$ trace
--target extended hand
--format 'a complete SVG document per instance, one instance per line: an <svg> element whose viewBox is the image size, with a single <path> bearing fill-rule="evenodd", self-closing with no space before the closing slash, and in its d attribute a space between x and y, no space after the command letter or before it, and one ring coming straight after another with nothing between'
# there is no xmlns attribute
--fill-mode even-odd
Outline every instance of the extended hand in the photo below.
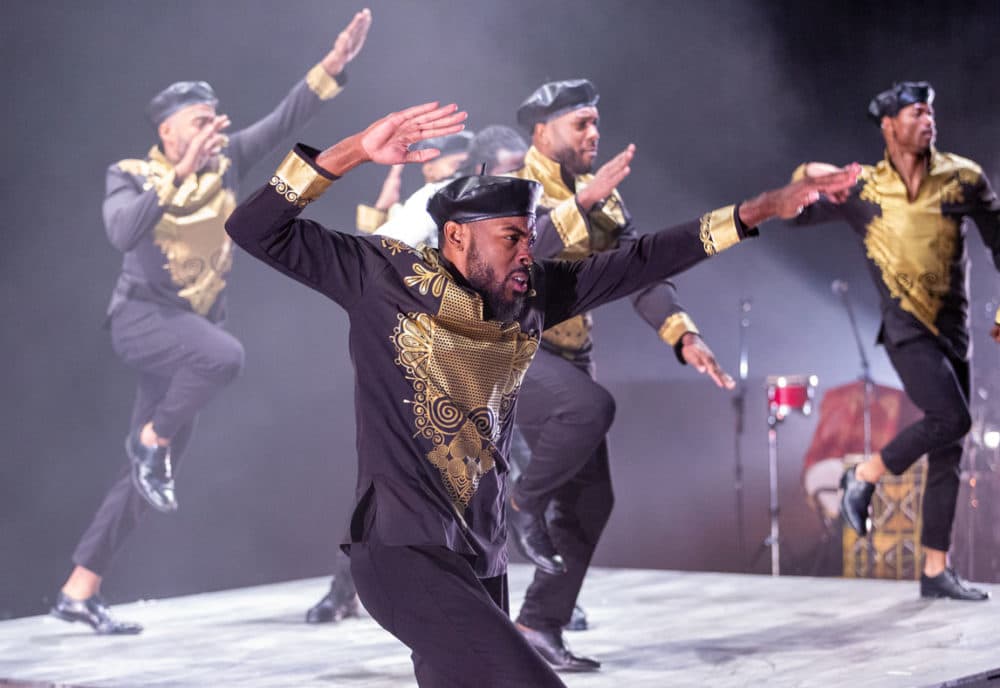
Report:
<svg viewBox="0 0 1000 688"><path fill-rule="evenodd" d="M775 190L767 191L748 201L741 204L739 209L740 219L747 227L754 227L766 220L776 216L785 219L794 218L807 206L817 201L821 194L834 195L852 188L856 183L861 167L855 162L835 172L807 178L794 182Z"/></svg>
<svg viewBox="0 0 1000 688"><path fill-rule="evenodd" d="M173 167L178 183L192 173L199 172L214 156L218 155L227 142L227 137L221 132L231 124L227 115L217 115L213 120L202 127L189 143L180 161Z"/></svg>
<svg viewBox="0 0 1000 688"><path fill-rule="evenodd" d="M603 165L594 175L593 179L582 189L577 194L577 201L584 210L589 212L594 205L610 196L614 189L630 174L630 164L634 156L636 148L634 144L630 144L625 149Z"/></svg>
<svg viewBox="0 0 1000 688"><path fill-rule="evenodd" d="M681 353L682 358L699 373L708 375L718 387L730 390L736 386L732 377L723 371L711 350L700 336L690 332L683 335Z"/></svg>
<svg viewBox="0 0 1000 688"><path fill-rule="evenodd" d="M378 197L375 203L374 207L379 210L387 210L395 204L399 202L401 189L401 177L403 168L403 164L394 164L390 169L384 181Z"/></svg>
<svg viewBox="0 0 1000 688"><path fill-rule="evenodd" d="M321 153L316 160L319 165L333 174L340 176L359 164L369 161L389 165L429 161L441 154L437 148L415 150L408 149L412 144L431 138L457 133L464 128L463 122L467 116L466 112L458 111L455 104L439 106L437 102L431 102L388 115L376 121L363 131L339 142Z"/></svg>
<svg viewBox="0 0 1000 688"><path fill-rule="evenodd" d="M809 162L805 169L805 173L808 178L815 178L827 174L839 172L840 168L832 164L819 162ZM826 192L824 195L832 202L836 204L843 204L851 194L851 187L847 188L836 192Z"/></svg>
<svg viewBox="0 0 1000 688"><path fill-rule="evenodd" d="M359 53L363 46L372 21L372 16L370 10L366 8L356 14L347 27L340 32L331 50L322 61L324 70L331 76L335 76L341 73L347 64L353 60Z"/></svg>

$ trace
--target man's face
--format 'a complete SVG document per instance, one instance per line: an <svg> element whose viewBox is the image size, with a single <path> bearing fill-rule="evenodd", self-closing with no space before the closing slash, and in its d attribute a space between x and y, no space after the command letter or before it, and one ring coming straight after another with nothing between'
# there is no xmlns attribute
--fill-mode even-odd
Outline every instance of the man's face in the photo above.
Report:
<svg viewBox="0 0 1000 688"><path fill-rule="evenodd" d="M929 151L936 139L936 128L933 107L926 103L915 103L901 109L895 117L885 118L885 126L883 130L887 141L894 141L897 146L904 151L914 153L925 153Z"/></svg>
<svg viewBox="0 0 1000 688"><path fill-rule="evenodd" d="M509 173L522 167L524 163L525 151L514 151L503 148L497 150L495 163L487 172L487 174L499 176Z"/></svg>
<svg viewBox="0 0 1000 688"><path fill-rule="evenodd" d="M426 183L434 183L451 177L465 161L469 155L465 152L441 156L423 164L422 171Z"/></svg>
<svg viewBox="0 0 1000 688"><path fill-rule="evenodd" d="M211 123L216 115L216 109L214 105L209 103L201 103L185 107L172 114L162 122L159 128L159 133L164 146L164 150L179 159L185 155L192 140L201 129Z"/></svg>
<svg viewBox="0 0 1000 688"><path fill-rule="evenodd" d="M468 228L467 271L466 278L473 287L482 294L493 319L509 322L517 320L523 313L526 297L531 287L530 269L533 263L532 248L535 238L534 221L522 216L516 217L488 219L463 225Z"/></svg>
<svg viewBox="0 0 1000 688"><path fill-rule="evenodd" d="M599 132L599 114L596 107L582 107L550 120L542 125L538 136L543 145L542 152L557 162L569 173L575 176L591 172L598 152Z"/></svg>

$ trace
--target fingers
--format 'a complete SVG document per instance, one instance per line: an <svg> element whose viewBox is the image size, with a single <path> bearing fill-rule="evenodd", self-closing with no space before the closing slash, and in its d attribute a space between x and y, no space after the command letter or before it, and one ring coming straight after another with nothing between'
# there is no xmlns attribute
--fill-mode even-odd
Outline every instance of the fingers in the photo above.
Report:
<svg viewBox="0 0 1000 688"><path fill-rule="evenodd" d="M404 159L406 163L419 163L426 162L440 156L440 150L435 148L430 148L428 149L422 149L414 151L407 151Z"/></svg>
<svg viewBox="0 0 1000 688"><path fill-rule="evenodd" d="M392 180L399 180L401 177L404 168L404 164L395 164L390 167L389 173L388 171L387 176L387 181Z"/></svg>

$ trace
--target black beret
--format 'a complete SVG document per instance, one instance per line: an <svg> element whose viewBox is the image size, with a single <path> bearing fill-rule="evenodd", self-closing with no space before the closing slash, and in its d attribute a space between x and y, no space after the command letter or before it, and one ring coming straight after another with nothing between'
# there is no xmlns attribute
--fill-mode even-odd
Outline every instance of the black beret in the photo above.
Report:
<svg viewBox="0 0 1000 688"><path fill-rule="evenodd" d="M933 87L927 82L898 82L891 88L876 95L871 101L868 107L868 115L875 123L880 123L882 117L889 116L894 118L902 108L915 103L922 103L933 104L935 93Z"/></svg>
<svg viewBox="0 0 1000 688"><path fill-rule="evenodd" d="M443 187L428 201L427 210L440 229L450 220L461 224L502 217L525 216L534 218L536 206L541 194L541 185L535 181L501 176L483 176L473 175L458 178Z"/></svg>
<svg viewBox="0 0 1000 688"><path fill-rule="evenodd" d="M444 136L427 139L419 142L410 146L410 150L419 150L433 148L439 149L441 156L444 156L467 152L473 139L473 133L465 130L457 133Z"/></svg>
<svg viewBox="0 0 1000 688"><path fill-rule="evenodd" d="M170 115L185 107L196 104L207 103L215 105L218 101L212 88L206 81L184 81L174 83L153 97L147 108L147 116L154 126L158 126Z"/></svg>
<svg viewBox="0 0 1000 688"><path fill-rule="evenodd" d="M547 83L541 86L520 105L517 112L517 121L523 127L530 130L537 123L544 122L576 109L596 105L599 99L599 95L593 83L585 78Z"/></svg>

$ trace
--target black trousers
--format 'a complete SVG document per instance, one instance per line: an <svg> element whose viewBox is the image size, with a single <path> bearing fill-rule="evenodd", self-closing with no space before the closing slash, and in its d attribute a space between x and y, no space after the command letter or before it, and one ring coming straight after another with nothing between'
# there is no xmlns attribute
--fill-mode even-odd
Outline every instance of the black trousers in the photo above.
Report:
<svg viewBox="0 0 1000 688"><path fill-rule="evenodd" d="M520 508L540 512L550 509L549 531L555 545L566 562L567 573L553 576L536 569L517 621L533 629L558 631L569 621L595 549L612 511L614 500L605 435L614 419L615 403L609 392L594 381L591 365L574 362L542 349L536 356L525 376L519 397L516 421L531 452L531 458L515 485L512 495Z"/></svg>
<svg viewBox="0 0 1000 688"><path fill-rule="evenodd" d="M921 541L924 546L943 551L949 550L960 481L960 464L964 438L972 426L969 408L970 388L970 367L968 361L950 356L932 337L927 336L886 348L890 359L902 382L908 396L925 414L922 419L902 430L882 451L882 458L889 471L897 475L902 473L924 454L928 455L928 467L923 504L923 524Z"/></svg>
<svg viewBox="0 0 1000 688"><path fill-rule="evenodd" d="M171 459L175 468L181 461L195 425L197 414L216 393L232 381L242 370L244 355L242 344L219 326L194 313L141 301L129 300L113 315L110 323L113 349L122 360L139 373L138 388L129 424L129 432L151 421L157 434L171 439ZM113 555L136 526L149 507L131 484L130 465L127 461L82 537L73 555L73 562L103 576L109 567Z"/></svg>
<svg viewBox="0 0 1000 688"><path fill-rule="evenodd" d="M443 547L386 546L373 543L351 544L351 568L360 598L366 609L378 623L411 649L418 686L430 688L545 688L566 686L555 673L524 639L508 617L507 576L482 579L476 577L470 564L464 557Z"/></svg>

